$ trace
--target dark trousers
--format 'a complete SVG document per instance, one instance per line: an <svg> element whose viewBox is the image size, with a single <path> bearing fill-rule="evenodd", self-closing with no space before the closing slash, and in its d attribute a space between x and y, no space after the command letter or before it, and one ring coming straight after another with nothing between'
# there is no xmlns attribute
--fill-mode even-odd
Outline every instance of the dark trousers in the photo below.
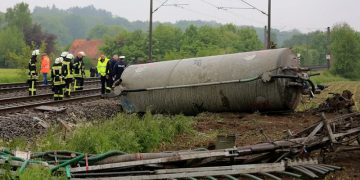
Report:
<svg viewBox="0 0 360 180"><path fill-rule="evenodd" d="M113 86L114 80L113 82L113 78L114 77L110 76L107 82L108 82L108 87L112 88L111 87Z"/></svg>
<svg viewBox="0 0 360 180"><path fill-rule="evenodd" d="M53 88L54 96L54 100L62 100L64 96L64 92L63 91L64 85L54 85Z"/></svg>
<svg viewBox="0 0 360 180"><path fill-rule="evenodd" d="M43 83L44 85L48 85L48 82L47 77L48 73L43 73Z"/></svg>
<svg viewBox="0 0 360 180"><path fill-rule="evenodd" d="M75 80L74 85L74 89L77 90L82 90L83 89L84 79L85 78L80 77L76 77Z"/></svg>
<svg viewBox="0 0 360 180"><path fill-rule="evenodd" d="M29 96L33 96L36 95L36 79L29 79L28 82L29 87L28 92L29 90Z"/></svg>
<svg viewBox="0 0 360 180"><path fill-rule="evenodd" d="M105 94L106 87L106 83L107 81L106 76L102 76L100 77L101 83L101 94Z"/></svg>
<svg viewBox="0 0 360 180"><path fill-rule="evenodd" d="M67 78L69 79L65 79L65 87L64 88L65 96L69 97L71 93L71 88L72 78Z"/></svg>

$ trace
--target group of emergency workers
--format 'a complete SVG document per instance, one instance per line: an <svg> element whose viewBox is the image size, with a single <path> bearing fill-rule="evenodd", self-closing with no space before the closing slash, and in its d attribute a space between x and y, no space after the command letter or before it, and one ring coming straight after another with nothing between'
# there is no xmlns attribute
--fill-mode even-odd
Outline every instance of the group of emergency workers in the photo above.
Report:
<svg viewBox="0 0 360 180"><path fill-rule="evenodd" d="M54 100L62 100L64 96L70 97L72 89L75 91L78 90L82 90L85 76L85 67L83 62L83 58L86 54L83 52L79 52L75 58L73 54L66 52L62 52L60 57L56 58L51 68L51 73L52 89L54 93ZM39 50L34 50L28 65L29 73L28 81L29 87L29 95L33 96L36 95L36 82L38 78L36 68L37 57L40 53ZM74 84L74 87L71 85Z"/></svg>

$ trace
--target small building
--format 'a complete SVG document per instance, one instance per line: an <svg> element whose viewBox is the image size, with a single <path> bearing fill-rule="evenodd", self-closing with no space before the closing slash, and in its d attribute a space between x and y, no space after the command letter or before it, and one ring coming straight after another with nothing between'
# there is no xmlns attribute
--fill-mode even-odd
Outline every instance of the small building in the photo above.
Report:
<svg viewBox="0 0 360 180"><path fill-rule="evenodd" d="M69 52L75 55L79 52L82 51L86 53L86 57L90 59L94 65L95 64L97 63L97 58L101 55L100 48L103 44L103 41L101 40L97 40L81 39L77 39L73 41L70 47Z"/></svg>

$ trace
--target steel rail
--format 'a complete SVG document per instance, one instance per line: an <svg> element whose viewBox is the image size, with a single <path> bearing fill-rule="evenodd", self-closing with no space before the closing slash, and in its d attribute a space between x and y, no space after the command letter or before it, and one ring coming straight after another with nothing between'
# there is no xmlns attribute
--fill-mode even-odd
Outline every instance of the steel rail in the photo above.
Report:
<svg viewBox="0 0 360 180"><path fill-rule="evenodd" d="M28 101L21 104L13 104L13 106L9 106L1 107L0 109L0 113L8 113L21 111L25 109L28 109L33 108L37 106L46 105L52 105L67 104L73 102L80 102L86 100L86 101L99 99L101 96L100 92L98 93L86 93L77 97L72 97L67 99L56 101L55 101L52 99L47 99L42 101L38 101L30 102Z"/></svg>
<svg viewBox="0 0 360 180"><path fill-rule="evenodd" d="M31 101L45 99L52 99L54 93L48 93L39 95L32 96L28 96L12 97L0 99L0 107L5 105L8 104L14 103ZM73 95L78 95L88 93L92 93L97 91L98 93L100 90L100 88L91 88L89 89L80 90L70 93Z"/></svg>
<svg viewBox="0 0 360 180"><path fill-rule="evenodd" d="M26 89L28 88L28 84L26 83L1 83L0 86L0 92L13 91L22 89ZM84 83L89 84L100 82L99 78L86 78L85 80L84 78ZM43 81L37 81L36 84L37 88L42 88L51 87L51 83L50 81L48 86L43 85L42 82Z"/></svg>

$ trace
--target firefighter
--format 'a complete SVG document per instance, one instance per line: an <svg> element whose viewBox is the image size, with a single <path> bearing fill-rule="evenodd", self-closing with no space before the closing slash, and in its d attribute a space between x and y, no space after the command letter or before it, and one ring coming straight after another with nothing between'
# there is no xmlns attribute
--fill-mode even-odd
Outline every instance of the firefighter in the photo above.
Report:
<svg viewBox="0 0 360 180"><path fill-rule="evenodd" d="M82 90L83 88L85 73L85 68L84 66L83 57L85 57L85 53L83 52L79 52L74 60L73 69L74 67L74 79L75 77L74 86L74 91L78 90Z"/></svg>
<svg viewBox="0 0 360 180"><path fill-rule="evenodd" d="M64 96L63 89L65 84L64 77L64 68L62 65L61 61L62 61L61 57L57 58L56 58L51 70L51 78L53 83L53 87L52 89L54 93L54 100L62 100Z"/></svg>
<svg viewBox="0 0 360 180"><path fill-rule="evenodd" d="M107 67L109 59L104 56L106 55L101 55L98 59L97 66L97 70L100 76L101 84L101 94L104 95L107 88L108 89L112 89L106 85L107 83L107 79L109 78L109 74L107 70Z"/></svg>
<svg viewBox="0 0 360 180"><path fill-rule="evenodd" d="M71 84L73 80L73 65L72 61L74 58L74 57L71 53L67 54L65 58L64 58L62 62L62 66L64 70L64 74L65 84L64 91L65 97L70 97L71 91Z"/></svg>
<svg viewBox="0 0 360 180"><path fill-rule="evenodd" d="M36 95L36 82L38 77L37 74L36 69L37 57L40 53L40 51L38 50L34 50L33 52L32 50L32 55L30 61L29 59L28 70L29 70L28 77L28 81L29 87L28 92L29 90L29 96L33 96Z"/></svg>
<svg viewBox="0 0 360 180"><path fill-rule="evenodd" d="M63 51L65 52L62 52L60 56L61 60L61 62L64 60L69 53L67 51Z"/></svg>

